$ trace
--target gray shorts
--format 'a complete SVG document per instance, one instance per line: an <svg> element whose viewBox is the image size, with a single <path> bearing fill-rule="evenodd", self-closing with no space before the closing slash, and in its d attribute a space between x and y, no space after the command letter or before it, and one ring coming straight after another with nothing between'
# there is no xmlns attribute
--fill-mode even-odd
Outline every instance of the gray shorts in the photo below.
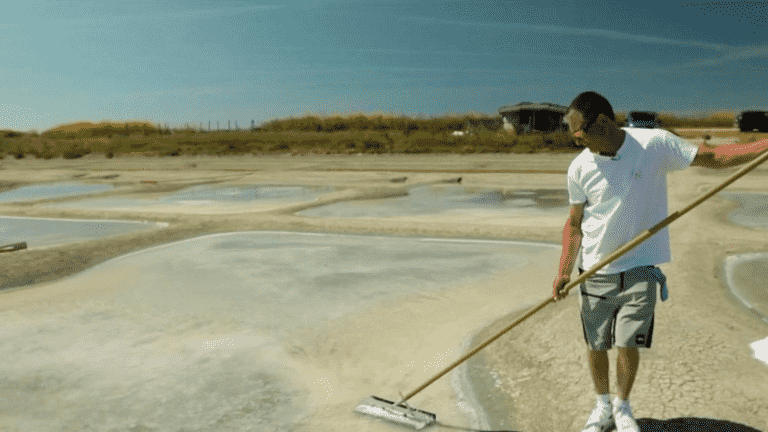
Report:
<svg viewBox="0 0 768 432"><path fill-rule="evenodd" d="M609 350L613 346L630 348L637 347L650 348L652 339L657 280L649 271L652 267L636 267L621 273L603 275L597 274L590 276L581 286L580 304L581 316L585 340L591 350Z"/></svg>

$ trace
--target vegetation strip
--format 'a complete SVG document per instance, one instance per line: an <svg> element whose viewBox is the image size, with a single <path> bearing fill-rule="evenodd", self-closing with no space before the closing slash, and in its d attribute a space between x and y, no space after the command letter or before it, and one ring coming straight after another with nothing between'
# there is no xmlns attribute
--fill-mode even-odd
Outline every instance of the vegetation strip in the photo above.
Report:
<svg viewBox="0 0 768 432"><path fill-rule="evenodd" d="M61 126L41 133L0 130L0 159L6 156L22 159L29 156L41 159L75 159L92 154L101 154L108 158L131 155L148 156L173 156L279 155L418 154L491 154L495 153L522 154L550 152L557 153L570 153L581 151L567 132L510 134L503 129L501 117L486 115L458 115L427 119L376 115L353 115L321 118L314 116L274 120L252 129L220 130L186 128L172 129L147 122L121 123L80 123ZM672 131L676 128L733 128L734 116L728 113L716 113L707 117L687 119L663 114L659 116L662 128ZM617 123L624 125L624 114L617 113Z"/></svg>
<svg viewBox="0 0 768 432"><path fill-rule="evenodd" d="M364 172L405 172L428 173L457 173L478 174L489 173L487 174L500 173L523 174L567 174L567 170L522 170L518 169L504 170L480 170L472 169L466 170L444 169L378 169L374 168L368 169L346 168L319 168L314 171L341 171Z"/></svg>

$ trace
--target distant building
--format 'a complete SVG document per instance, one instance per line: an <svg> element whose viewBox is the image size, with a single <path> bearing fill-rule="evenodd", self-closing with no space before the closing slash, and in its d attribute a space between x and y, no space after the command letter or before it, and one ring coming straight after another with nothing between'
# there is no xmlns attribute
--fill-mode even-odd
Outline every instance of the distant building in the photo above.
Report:
<svg viewBox="0 0 768 432"><path fill-rule="evenodd" d="M517 104L500 108L499 112L502 117L503 125L504 130L514 134L522 134L534 132L550 132L563 131L567 130L567 126L564 121L564 116L568 110L568 107L544 102L540 103L525 102L521 102Z"/></svg>

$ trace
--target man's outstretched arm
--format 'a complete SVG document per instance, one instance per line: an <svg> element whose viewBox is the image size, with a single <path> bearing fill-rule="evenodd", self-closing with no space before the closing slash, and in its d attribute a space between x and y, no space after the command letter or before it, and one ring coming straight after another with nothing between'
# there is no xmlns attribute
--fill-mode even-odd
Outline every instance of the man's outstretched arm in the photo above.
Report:
<svg viewBox="0 0 768 432"><path fill-rule="evenodd" d="M717 146L705 145L700 146L696 156L690 166L699 166L716 169L737 166L748 162L756 158L761 154L768 150L768 138L762 140L745 144L726 144Z"/></svg>

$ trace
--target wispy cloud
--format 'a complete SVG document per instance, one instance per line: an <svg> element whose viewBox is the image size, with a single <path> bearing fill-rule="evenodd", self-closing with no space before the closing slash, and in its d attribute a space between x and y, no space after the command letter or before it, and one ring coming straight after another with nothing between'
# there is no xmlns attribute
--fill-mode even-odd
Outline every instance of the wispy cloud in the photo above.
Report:
<svg viewBox="0 0 768 432"><path fill-rule="evenodd" d="M731 63L735 63L740 61L753 59L768 58L768 44L763 43L744 47L733 47L730 51L722 52L720 56L716 57L703 59L682 63L672 65L668 67L659 68L657 72L678 72L682 69L701 68L720 66ZM728 70L723 70L722 73L728 73Z"/></svg>
<svg viewBox="0 0 768 432"><path fill-rule="evenodd" d="M131 90L124 92L124 93L133 97L156 97L160 98L191 97L199 97L220 95L226 92L225 87L211 86L186 86L184 87L180 87L160 90L154 89Z"/></svg>
<svg viewBox="0 0 768 432"><path fill-rule="evenodd" d="M610 30L569 27L565 26L535 25L512 23L488 22L474 22L455 20L448 20L436 18L419 16L405 16L398 19L441 25L454 26L483 27L487 28L504 29L520 32L527 32L566 36L603 38L648 44L672 46L682 48L698 48L712 51L713 57L692 62L674 65L674 68L700 66L714 66L742 60L758 58L768 58L768 46L764 43L748 46L736 46L725 44L712 43L695 40L676 39L634 34Z"/></svg>
<svg viewBox="0 0 768 432"><path fill-rule="evenodd" d="M157 1L137 1L130 4L130 9L119 9L115 11L101 9L97 3L93 8L96 12L88 15L80 14L75 15L70 12L45 18L56 20L64 20L68 22L91 22L108 21L113 24L115 20L126 21L155 21L178 20L198 20L238 14L260 12L267 12L285 8L285 6L277 4L271 5L256 5L240 7L223 7L204 9L171 10L167 8L159 8Z"/></svg>
<svg viewBox="0 0 768 432"><path fill-rule="evenodd" d="M409 50L395 49L372 48L368 49L348 49L351 51L362 53L385 54L408 55L428 55L451 56L476 57L506 57L529 58L564 60L577 60L581 58L574 56L565 56L553 55L541 52L521 53L507 53L501 54L494 52L481 52L454 50L450 51L444 50Z"/></svg>
<svg viewBox="0 0 768 432"><path fill-rule="evenodd" d="M544 32L573 36L589 36L631 41L652 44L683 46L702 48L717 51L726 51L732 49L731 46L723 44L715 44L699 41L662 38L653 36L639 35L608 30L594 29L586 29L566 27L544 26L534 27Z"/></svg>
<svg viewBox="0 0 768 432"><path fill-rule="evenodd" d="M225 15L229 15L249 12L270 11L283 9L286 5L255 5L251 6L234 8L204 9L164 12L166 13L138 14L129 16L128 18L162 19L169 18L194 19L202 19Z"/></svg>
<svg viewBox="0 0 768 432"><path fill-rule="evenodd" d="M448 20L436 18L419 16L405 16L398 19L452 26L463 26L495 28L532 32L574 36L590 36L633 41L645 43L662 44L685 46L692 46L719 51L726 51L734 48L724 44L714 44L700 41L663 38L653 36L639 35L609 30L581 28L562 26L536 25L513 23L489 22L474 22L455 20Z"/></svg>

